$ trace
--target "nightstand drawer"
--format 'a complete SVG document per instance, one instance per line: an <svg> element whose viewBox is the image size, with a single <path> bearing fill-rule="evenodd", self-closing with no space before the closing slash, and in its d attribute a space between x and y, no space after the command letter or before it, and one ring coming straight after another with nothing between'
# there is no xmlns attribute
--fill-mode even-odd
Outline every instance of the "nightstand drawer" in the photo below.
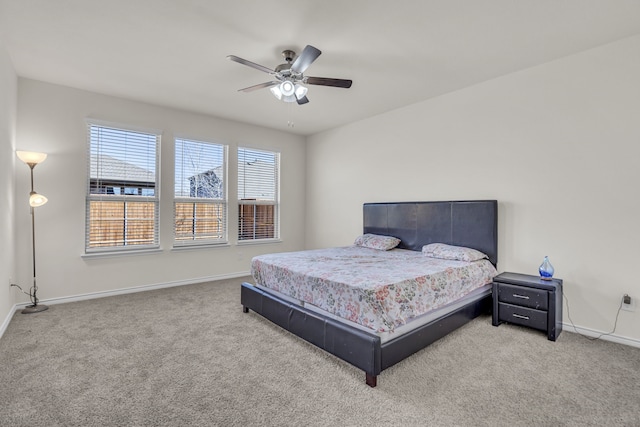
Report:
<svg viewBox="0 0 640 427"><path fill-rule="evenodd" d="M546 331L548 323L547 319L548 317L548 312L504 303L498 303L499 316L499 320L511 323Z"/></svg>
<svg viewBox="0 0 640 427"><path fill-rule="evenodd" d="M498 283L498 301L539 310L548 310L548 292L545 290L508 284Z"/></svg>

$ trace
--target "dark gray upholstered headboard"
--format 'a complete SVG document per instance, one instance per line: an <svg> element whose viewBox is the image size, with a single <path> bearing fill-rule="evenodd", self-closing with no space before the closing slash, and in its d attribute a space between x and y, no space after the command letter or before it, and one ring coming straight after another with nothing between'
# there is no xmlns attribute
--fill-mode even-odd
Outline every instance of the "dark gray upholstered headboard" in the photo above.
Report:
<svg viewBox="0 0 640 427"><path fill-rule="evenodd" d="M477 201L400 202L382 203L366 203L363 208L364 216L364 223L363 232L368 233L393 236L402 239L399 248L420 251L423 245L431 243L442 243L476 249L488 255L492 264L497 265L497 215L498 207L496 199Z"/></svg>

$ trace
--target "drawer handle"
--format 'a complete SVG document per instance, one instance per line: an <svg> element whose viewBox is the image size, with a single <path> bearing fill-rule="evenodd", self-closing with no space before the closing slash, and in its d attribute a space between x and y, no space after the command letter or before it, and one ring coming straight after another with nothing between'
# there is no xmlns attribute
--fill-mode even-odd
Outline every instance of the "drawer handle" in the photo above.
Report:
<svg viewBox="0 0 640 427"><path fill-rule="evenodd" d="M515 314L512 314L512 316L520 319L529 320L529 317L527 316L525 316L517 314L513 313Z"/></svg>
<svg viewBox="0 0 640 427"><path fill-rule="evenodd" d="M516 294L513 294L513 297L522 299L526 299L527 300L531 298L528 296Z"/></svg>

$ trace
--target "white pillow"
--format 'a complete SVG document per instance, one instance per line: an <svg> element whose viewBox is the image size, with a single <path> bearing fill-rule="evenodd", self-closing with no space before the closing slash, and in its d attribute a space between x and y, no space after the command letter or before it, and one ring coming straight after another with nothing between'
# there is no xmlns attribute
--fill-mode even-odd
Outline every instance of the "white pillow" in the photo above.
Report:
<svg viewBox="0 0 640 427"><path fill-rule="evenodd" d="M371 234L364 234L356 238L354 245L364 247L380 250L389 250L395 248L399 244L401 240L397 238L391 236L387 236Z"/></svg>
<svg viewBox="0 0 640 427"><path fill-rule="evenodd" d="M487 255L481 252L471 248L449 245L441 243L434 243L423 246L422 253L426 256L434 258L472 262L482 259L488 259Z"/></svg>

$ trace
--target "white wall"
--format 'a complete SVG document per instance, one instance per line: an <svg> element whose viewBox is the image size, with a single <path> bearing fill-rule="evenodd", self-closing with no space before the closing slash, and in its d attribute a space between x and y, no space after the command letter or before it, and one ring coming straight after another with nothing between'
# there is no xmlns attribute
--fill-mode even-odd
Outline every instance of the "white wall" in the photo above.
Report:
<svg viewBox="0 0 640 427"><path fill-rule="evenodd" d="M380 201L495 199L499 200L499 270L535 274L544 256L549 255L558 277L563 279L572 321L578 326L601 332L611 331L623 292L640 300L640 284L635 273L640 254L640 205L638 189L640 175L640 35L510 75L310 137L307 142L307 195L306 248L311 248L350 244L362 228L362 203ZM618 336L640 341L640 303L635 313L621 311L616 332ZM566 304L564 322L568 322Z"/></svg>
<svg viewBox="0 0 640 427"><path fill-rule="evenodd" d="M18 82L18 99L16 149L40 151L50 154L45 162L35 168L35 190L49 197L49 202L36 210L37 268L39 296L42 300L149 285L177 284L247 273L251 257L260 253L303 249L304 240L305 141L302 137L254 126L161 107L20 78ZM230 202L230 246L206 249L172 251L173 140L175 132L184 137L229 143L229 170L234 171L237 145L281 151L281 231L282 243L236 246L237 206ZM132 126L162 130L160 232L161 254L84 258L85 203L87 163L86 117ZM16 212L18 257L17 264L20 281L26 284L30 279L31 254L29 207L22 196L29 193L29 170L25 167L16 170ZM236 186L235 173L229 173L229 200L235 200Z"/></svg>
<svg viewBox="0 0 640 427"><path fill-rule="evenodd" d="M14 243L14 174L15 156L14 152L16 117L17 87L17 77L7 52L0 45L0 336L8 320L13 313L13 307L15 303L14 291L9 287L9 278L15 278L14 255L15 248Z"/></svg>

